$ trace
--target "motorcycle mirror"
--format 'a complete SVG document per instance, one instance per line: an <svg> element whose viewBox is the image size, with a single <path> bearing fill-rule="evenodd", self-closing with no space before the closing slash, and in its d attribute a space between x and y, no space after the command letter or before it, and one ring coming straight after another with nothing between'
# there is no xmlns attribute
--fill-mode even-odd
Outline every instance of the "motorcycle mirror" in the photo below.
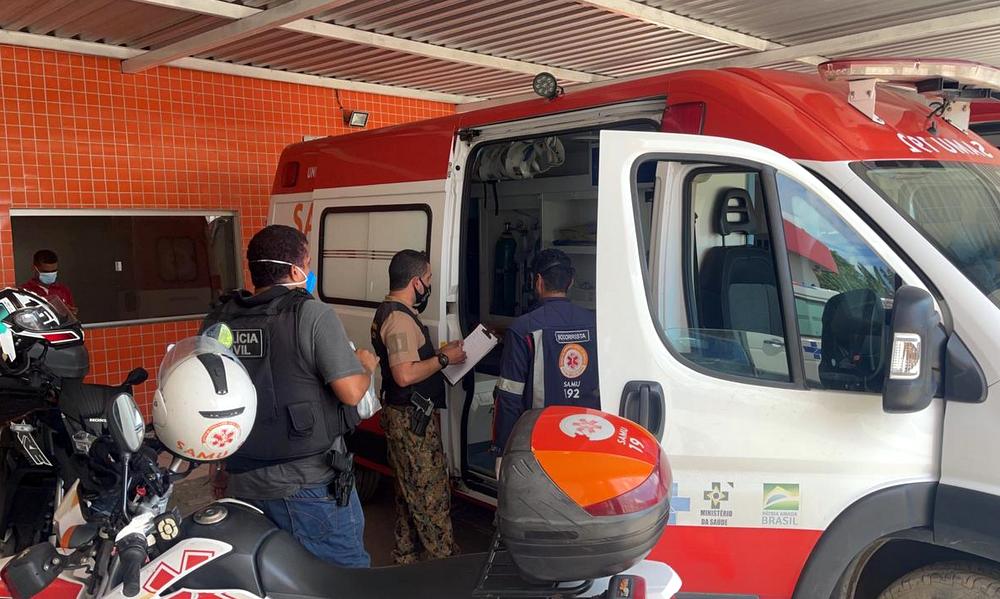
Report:
<svg viewBox="0 0 1000 599"><path fill-rule="evenodd" d="M139 367L132 370L128 375L126 379L125 384L133 387L143 383L148 379L148 372L143 368Z"/></svg>
<svg viewBox="0 0 1000 599"><path fill-rule="evenodd" d="M228 349L232 347L234 341L234 337L232 329L224 323L216 323L205 330L202 335L219 341L222 345Z"/></svg>
<svg viewBox="0 0 1000 599"><path fill-rule="evenodd" d="M140 448L144 439L145 425L143 418L132 396L127 393L120 393L108 407L107 420L112 438L121 451L131 454L136 453Z"/></svg>

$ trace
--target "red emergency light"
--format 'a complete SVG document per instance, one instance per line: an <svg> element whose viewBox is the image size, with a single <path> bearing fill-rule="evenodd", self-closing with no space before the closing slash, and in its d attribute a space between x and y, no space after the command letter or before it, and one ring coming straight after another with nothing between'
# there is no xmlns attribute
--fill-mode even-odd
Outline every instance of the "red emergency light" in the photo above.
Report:
<svg viewBox="0 0 1000 599"><path fill-rule="evenodd" d="M1000 101L1000 70L992 66L971 61L940 59L896 58L850 58L828 61L817 66L820 76L829 81L846 81L850 84L849 103L874 121L881 124L881 120L875 113L876 84L884 84L905 88L929 98L938 100L941 116L963 131L968 130L970 112L968 103L972 101Z"/></svg>

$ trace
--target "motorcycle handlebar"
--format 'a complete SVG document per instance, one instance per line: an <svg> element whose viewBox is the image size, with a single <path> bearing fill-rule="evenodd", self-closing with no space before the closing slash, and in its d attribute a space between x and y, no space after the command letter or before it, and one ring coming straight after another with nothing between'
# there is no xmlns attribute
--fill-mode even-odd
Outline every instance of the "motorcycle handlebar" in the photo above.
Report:
<svg viewBox="0 0 1000 599"><path fill-rule="evenodd" d="M146 539L137 532L126 536L116 543L122 576L122 592L127 597L133 597L139 594L140 586L140 571L148 556Z"/></svg>

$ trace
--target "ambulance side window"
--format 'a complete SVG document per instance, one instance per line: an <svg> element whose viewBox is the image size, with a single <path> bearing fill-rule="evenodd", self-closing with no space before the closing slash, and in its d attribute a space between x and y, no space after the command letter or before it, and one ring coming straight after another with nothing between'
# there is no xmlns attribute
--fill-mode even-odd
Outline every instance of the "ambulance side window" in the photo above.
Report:
<svg viewBox="0 0 1000 599"><path fill-rule="evenodd" d="M431 208L424 204L396 205L328 208L323 211L320 223L320 262L312 267L318 270L318 289L321 300L331 303L361 306L376 307L388 292L388 262L398 250L413 249L426 252L430 251Z"/></svg>
<svg viewBox="0 0 1000 599"><path fill-rule="evenodd" d="M897 275L872 248L818 196L787 176L777 173L777 183L784 225L785 242L787 249L807 381L812 388L881 393L886 356L885 348Z"/></svg>
<svg viewBox="0 0 1000 599"><path fill-rule="evenodd" d="M685 176L681 201L672 203L681 209L666 218L675 225L667 227L664 233L680 240L680 248L665 250L667 266L663 273L680 271L680 284L660 285L660 292L664 298L661 317L664 336L676 352L698 366L721 374L777 382L791 381L781 301L760 173L735 167L706 167L693 170ZM682 269L677 269L678 255L682 256Z"/></svg>

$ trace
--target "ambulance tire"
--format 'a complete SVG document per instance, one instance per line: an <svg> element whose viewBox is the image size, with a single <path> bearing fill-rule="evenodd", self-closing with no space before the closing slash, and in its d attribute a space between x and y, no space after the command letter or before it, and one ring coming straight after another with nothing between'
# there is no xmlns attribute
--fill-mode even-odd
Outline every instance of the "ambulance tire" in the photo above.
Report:
<svg viewBox="0 0 1000 599"><path fill-rule="evenodd" d="M878 599L1000 599L1000 568L995 565L975 562L945 562L926 566L904 575L879 595Z"/></svg>
<svg viewBox="0 0 1000 599"><path fill-rule="evenodd" d="M381 484L382 476L379 472L360 466L356 466L355 471L355 485L360 501L364 504L372 500L376 495Z"/></svg>

